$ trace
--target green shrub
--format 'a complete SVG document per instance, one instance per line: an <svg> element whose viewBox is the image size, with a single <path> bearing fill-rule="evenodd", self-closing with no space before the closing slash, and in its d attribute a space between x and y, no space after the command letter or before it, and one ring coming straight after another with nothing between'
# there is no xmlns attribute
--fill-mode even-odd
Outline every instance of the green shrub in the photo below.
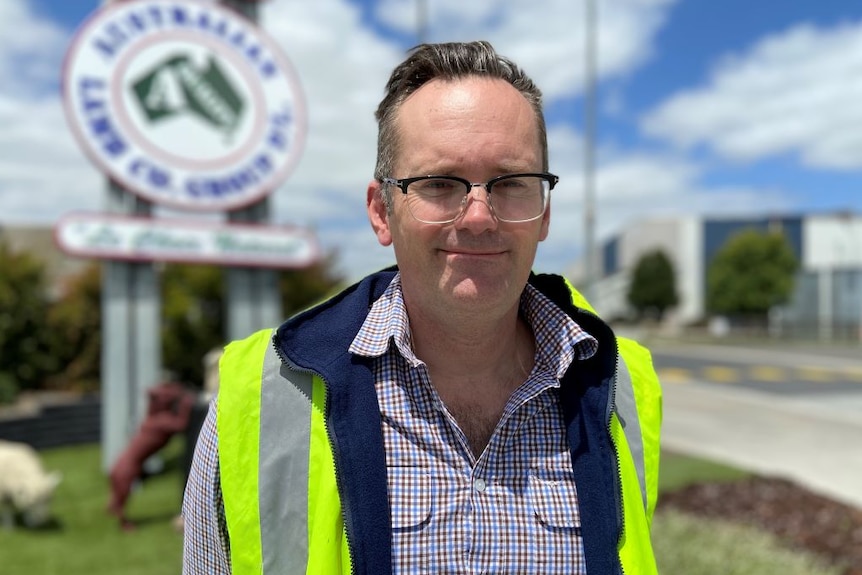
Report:
<svg viewBox="0 0 862 575"><path fill-rule="evenodd" d="M5 405L14 403L17 398L19 391L19 387L15 378L7 372L0 372L0 405Z"/></svg>

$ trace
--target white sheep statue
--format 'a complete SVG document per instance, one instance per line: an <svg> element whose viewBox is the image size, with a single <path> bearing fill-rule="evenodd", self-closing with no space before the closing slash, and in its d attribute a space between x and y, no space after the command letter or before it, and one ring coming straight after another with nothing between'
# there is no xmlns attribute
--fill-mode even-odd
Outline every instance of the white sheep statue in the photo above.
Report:
<svg viewBox="0 0 862 575"><path fill-rule="evenodd" d="M43 467L38 453L29 444L0 440L0 524L7 529L14 528L16 516L20 516L25 526L32 528L41 526L47 523L51 516L50 507L54 492L62 478L62 474L56 471L48 473Z"/></svg>

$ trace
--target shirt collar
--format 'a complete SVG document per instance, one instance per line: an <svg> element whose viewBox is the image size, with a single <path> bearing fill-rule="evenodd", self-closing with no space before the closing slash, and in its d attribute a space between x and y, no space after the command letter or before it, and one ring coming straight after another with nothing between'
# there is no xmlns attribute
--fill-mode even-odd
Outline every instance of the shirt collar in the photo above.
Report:
<svg viewBox="0 0 862 575"><path fill-rule="evenodd" d="M527 284L521 298L520 311L535 334L538 367L548 370L561 379L574 360L584 360L595 354L599 343L548 298L531 285ZM407 313L404 303L400 277L398 272L383 293L374 303L362 326L350 346L349 352L368 357L379 357L388 351L390 340L407 362L414 367L423 363L413 353Z"/></svg>
<svg viewBox="0 0 862 575"><path fill-rule="evenodd" d="M389 349L389 342L393 341L400 354L414 367L422 363L413 352L408 317L404 303L399 271L394 277L382 295L374 302L369 313L349 348L350 352L361 356L376 357L383 355Z"/></svg>
<svg viewBox="0 0 862 575"><path fill-rule="evenodd" d="M559 307L532 285L527 284L521 298L520 311L533 330L536 342L536 356L537 368L547 370L556 375L556 379L561 379L574 360L584 360L593 356L598 348L598 341L587 332Z"/></svg>

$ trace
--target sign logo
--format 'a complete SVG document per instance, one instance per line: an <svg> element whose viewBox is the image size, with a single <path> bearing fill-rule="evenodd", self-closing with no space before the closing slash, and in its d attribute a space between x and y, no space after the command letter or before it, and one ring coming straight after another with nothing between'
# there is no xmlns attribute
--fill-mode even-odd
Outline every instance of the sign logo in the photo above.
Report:
<svg viewBox="0 0 862 575"><path fill-rule="evenodd" d="M170 57L132 84L132 88L144 115L151 125L184 113L192 114L215 130L231 134L238 124L246 104L214 58L209 57L206 69L196 70L186 54L179 54Z"/></svg>
<svg viewBox="0 0 862 575"><path fill-rule="evenodd" d="M292 68L275 43L250 21L216 4L198 1L130 0L106 5L81 26L68 52L63 77L64 100L67 119L80 145L95 164L121 186L151 202L182 209L221 211L249 205L276 189L285 180L299 159L306 132L305 102Z"/></svg>

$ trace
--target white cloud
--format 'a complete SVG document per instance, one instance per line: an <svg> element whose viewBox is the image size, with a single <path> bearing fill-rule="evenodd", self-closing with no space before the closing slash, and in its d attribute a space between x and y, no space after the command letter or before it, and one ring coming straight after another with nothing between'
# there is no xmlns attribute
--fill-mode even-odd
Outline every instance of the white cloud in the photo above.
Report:
<svg viewBox="0 0 862 575"><path fill-rule="evenodd" d="M366 219L365 202L367 184L372 177L376 155L376 122L373 115L391 69L404 56L402 48L380 37L361 25L357 6L341 0L319 0L314 2L288 3L275 2L264 5L262 21L268 33L276 39L295 66L306 96L309 119L308 137L302 158L296 170L278 192L273 201L277 219L314 227L326 247L338 250L340 267L352 279L394 261L389 250L378 245Z"/></svg>
<svg viewBox="0 0 862 575"><path fill-rule="evenodd" d="M83 158L66 127L58 99L54 97L28 101L7 98L0 95L0 124L6 128L0 131L0 213L3 221L15 221L33 223L49 223L63 212L75 209L94 209L101 205L104 187L102 180Z"/></svg>
<svg viewBox="0 0 862 575"><path fill-rule="evenodd" d="M325 247L337 252L339 266L350 280L393 262L392 250L378 245L365 216L365 190L373 171L376 151L376 124L373 115L391 69L404 57L404 46L364 25L358 6L346 0L318 0L314 2L271 2L262 4L261 19L268 33L279 43L295 67L307 101L309 128L305 149L296 170L272 198L274 222L304 225L315 229ZM26 97L0 87L0 221L35 221L51 223L71 209L100 209L105 202L104 179L78 149L65 123L59 93ZM561 0L477 2L442 0L433 3L434 10L443 10L452 37L443 37L440 25L433 30L432 41L488 37L500 51L520 63L545 91L547 101L577 94L582 81L582 36L579 4ZM768 193L751 190L698 191L699 169L667 156L600 150L597 174L597 223L600 238L632 218L648 214L713 211L718 208L775 205L780 201ZM583 220L582 141L572 128L550 126L551 163L562 179L552 199L553 213L550 237L540 248L535 269L542 271L565 271L583 246ZM671 0L621 0L601 3L602 75L623 75L647 59L655 36ZM58 43L65 42L70 33L23 8L24 0L4 0L0 13L14 5L28 18L15 26L51 32L49 41L32 44L31 58L59 67ZM0 75L22 50L0 40ZM31 94L43 89L43 80L27 77L25 91ZM406 15L391 18L393 25L408 20ZM395 11L399 3L380 3Z"/></svg>
<svg viewBox="0 0 862 575"><path fill-rule="evenodd" d="M806 165L819 168L850 169L862 167L862 131L856 129L862 121L862 21L826 29L800 25L780 34L765 38L742 55L727 58L713 72L706 86L677 94L646 116L642 126L645 132L684 147L703 144L729 159L749 161L786 153L797 154Z"/></svg>
<svg viewBox="0 0 862 575"><path fill-rule="evenodd" d="M597 150L593 199L595 226L595 242L600 243L632 222L653 217L693 215L709 216L778 213L793 209L793 202L779 190L738 187L708 188L699 183L704 174L703 169L683 159L666 154L633 153L604 148ZM552 218L549 237L539 250L535 267L539 271L567 272L578 257L586 243L585 212L586 199L583 166L583 138L568 127L558 127L550 130L551 161L561 179L552 194Z"/></svg>
<svg viewBox="0 0 862 575"><path fill-rule="evenodd" d="M428 41L454 41L486 39L492 42L498 51L514 60L528 72L542 89L547 101L579 94L585 85L585 2L568 0L436 0L428 3ZM653 41L670 8L678 0L597 0L597 29L598 77L605 78L625 75L646 61L652 54ZM416 34L416 0L383 0L377 6L376 15L380 22L405 34Z"/></svg>
<svg viewBox="0 0 862 575"><path fill-rule="evenodd" d="M56 83L59 78L60 63L68 38L68 32L49 20L35 13L30 3L25 0L4 0L0 5L0 93L31 95L39 89Z"/></svg>
<svg viewBox="0 0 862 575"><path fill-rule="evenodd" d="M75 144L66 126L57 89L63 53L71 33L33 11L29 3L23 0L6 0L0 4L0 124L3 128L0 132L0 213L3 221L49 223L65 210L96 207L99 202L100 181Z"/></svg>

